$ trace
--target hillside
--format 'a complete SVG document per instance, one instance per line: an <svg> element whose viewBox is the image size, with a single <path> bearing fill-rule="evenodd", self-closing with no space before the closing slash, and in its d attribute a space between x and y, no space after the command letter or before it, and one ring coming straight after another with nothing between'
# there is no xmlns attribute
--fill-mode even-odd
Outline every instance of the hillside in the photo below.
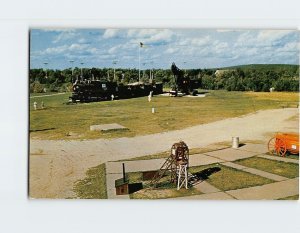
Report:
<svg viewBox="0 0 300 233"><path fill-rule="evenodd" d="M240 69L244 71L252 70L263 71L277 71L275 72L286 70L287 72L287 70L295 72L298 68L299 70L299 65L285 64L250 64L246 65L242 65L226 67L218 68L219 70L228 69Z"/></svg>

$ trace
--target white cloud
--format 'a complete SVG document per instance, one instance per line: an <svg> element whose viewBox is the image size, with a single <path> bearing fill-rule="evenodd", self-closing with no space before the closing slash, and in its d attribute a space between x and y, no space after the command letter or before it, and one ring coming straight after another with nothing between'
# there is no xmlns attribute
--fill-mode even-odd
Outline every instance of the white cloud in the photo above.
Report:
<svg viewBox="0 0 300 233"><path fill-rule="evenodd" d="M252 30L254 31L247 31L241 34L238 38L236 42L236 46L272 46L272 43L278 40L282 40L284 36L296 31L288 30L263 30L257 31Z"/></svg>
<svg viewBox="0 0 300 233"><path fill-rule="evenodd" d="M263 30L262 32L261 30L257 37L257 40L262 42L266 42L266 41L270 42L274 41L278 39L280 39L286 35L287 35L293 31L287 30Z"/></svg>
<svg viewBox="0 0 300 233"><path fill-rule="evenodd" d="M290 42L284 45L284 46L277 49L278 52L296 52L298 51L299 53L300 47L300 42Z"/></svg>
<svg viewBox="0 0 300 233"><path fill-rule="evenodd" d="M76 29L61 28L62 29L58 28L44 28L39 30L42 30L40 31L49 32L74 32L75 30Z"/></svg>
<svg viewBox="0 0 300 233"><path fill-rule="evenodd" d="M168 29L132 29L127 31L127 36L134 39L130 40L135 43L139 43L140 41L146 44L148 43L149 44L159 42L170 42L172 38L173 34L174 35L172 31Z"/></svg>
<svg viewBox="0 0 300 233"><path fill-rule="evenodd" d="M115 46L109 49L108 52L110 54L115 54L120 47L120 45L116 45L118 46Z"/></svg>
<svg viewBox="0 0 300 233"><path fill-rule="evenodd" d="M203 46L209 44L211 41L210 36L204 36L206 37L195 38L191 39L190 42L191 45L199 46Z"/></svg>
<svg viewBox="0 0 300 233"><path fill-rule="evenodd" d="M74 38L79 35L78 34L78 32L77 34L75 30L65 30L63 31L62 31L56 36L52 42L53 43L57 43L61 41L69 40Z"/></svg>
<svg viewBox="0 0 300 233"><path fill-rule="evenodd" d="M168 54L172 54L178 52L179 50L179 48L177 48L171 47L167 49L164 53Z"/></svg>
<svg viewBox="0 0 300 233"><path fill-rule="evenodd" d="M102 37L106 39L115 37L117 35L120 30L118 29L106 29Z"/></svg>
<svg viewBox="0 0 300 233"><path fill-rule="evenodd" d="M89 46L86 44L75 44L77 43L70 45L68 49L68 50L73 51L79 51L87 49Z"/></svg>
<svg viewBox="0 0 300 233"><path fill-rule="evenodd" d="M222 42L216 41L215 44L214 48L216 53L221 54L219 53L223 53L227 50L228 46L228 43L226 42Z"/></svg>
<svg viewBox="0 0 300 233"><path fill-rule="evenodd" d="M236 32L241 30L227 29L218 29L216 31L221 33L232 32Z"/></svg>
<svg viewBox="0 0 300 233"><path fill-rule="evenodd" d="M78 41L78 43L86 43L86 39L84 38L80 38Z"/></svg>
<svg viewBox="0 0 300 233"><path fill-rule="evenodd" d="M135 37L142 38L149 37L164 30L165 29L129 29L127 32L127 37Z"/></svg>
<svg viewBox="0 0 300 233"><path fill-rule="evenodd" d="M67 45L63 45L63 46L54 47L48 48L41 53L43 54L59 54L65 52L68 48L68 46Z"/></svg>

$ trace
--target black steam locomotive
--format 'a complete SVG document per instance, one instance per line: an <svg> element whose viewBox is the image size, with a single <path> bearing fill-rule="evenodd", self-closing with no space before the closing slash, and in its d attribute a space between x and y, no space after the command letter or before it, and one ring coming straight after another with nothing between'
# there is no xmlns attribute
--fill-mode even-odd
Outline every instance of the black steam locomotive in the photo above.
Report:
<svg viewBox="0 0 300 233"><path fill-rule="evenodd" d="M102 101L116 99L124 99L145 96L149 95L151 91L154 95L163 93L163 87L162 83L142 83L138 82L124 85L125 84L118 84L115 82L95 80L96 81L87 80L81 81L77 80L73 85L73 90L72 95L70 98L69 96L70 102L85 102Z"/></svg>

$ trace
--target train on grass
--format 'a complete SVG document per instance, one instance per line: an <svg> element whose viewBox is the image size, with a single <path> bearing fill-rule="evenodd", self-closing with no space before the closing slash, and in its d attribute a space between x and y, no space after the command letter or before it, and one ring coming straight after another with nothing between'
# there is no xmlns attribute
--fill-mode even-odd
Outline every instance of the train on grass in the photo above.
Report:
<svg viewBox="0 0 300 233"><path fill-rule="evenodd" d="M125 99L146 96L150 94L157 95L163 93L163 83L146 83L138 82L127 84L118 84L114 82L102 80L93 80L95 81L87 80L81 81L77 80L73 85L73 89L72 96L68 98L71 100L69 101L74 103L77 102L86 102L101 101L117 99Z"/></svg>
<svg viewBox="0 0 300 233"><path fill-rule="evenodd" d="M152 80L148 83L142 82L138 82L126 84L119 84L115 82L104 80L79 80L77 79L73 85L73 90L72 95L70 98L69 96L70 102L85 102L102 101L116 99L123 99L139 97L146 96L150 94L157 95L163 93L163 83L157 83ZM197 88L199 88L199 80L192 80L187 76L185 76L183 71L178 68L174 63L172 63L171 70L174 76L174 85L169 93L169 94L174 96L191 95L197 95Z"/></svg>

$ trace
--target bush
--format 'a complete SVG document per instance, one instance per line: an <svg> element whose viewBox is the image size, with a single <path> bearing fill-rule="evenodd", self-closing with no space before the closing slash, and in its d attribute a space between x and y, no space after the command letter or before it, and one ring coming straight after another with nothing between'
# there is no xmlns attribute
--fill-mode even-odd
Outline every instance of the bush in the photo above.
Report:
<svg viewBox="0 0 300 233"><path fill-rule="evenodd" d="M44 86L37 81L36 81L31 84L30 85L30 93L40 93L44 92Z"/></svg>

